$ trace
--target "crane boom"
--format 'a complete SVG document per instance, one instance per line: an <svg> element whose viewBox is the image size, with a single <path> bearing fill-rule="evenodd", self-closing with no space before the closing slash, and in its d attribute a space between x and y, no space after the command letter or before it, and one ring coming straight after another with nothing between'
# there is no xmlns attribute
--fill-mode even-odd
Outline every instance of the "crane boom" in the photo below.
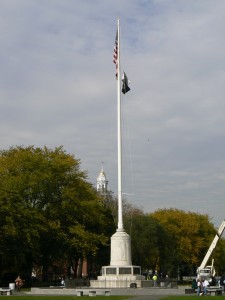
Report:
<svg viewBox="0 0 225 300"><path fill-rule="evenodd" d="M218 241L223 233L223 232L225 228L225 221L224 219L218 230L208 250L200 266L200 269L205 268L208 261L212 253L216 246Z"/></svg>
<svg viewBox="0 0 225 300"><path fill-rule="evenodd" d="M200 267L197 268L197 274L198 278L207 278L208 280L212 277L214 277L216 273L213 264L214 264L214 260L212 258L212 264L208 266L206 265L212 253L216 246L218 241L222 235L225 228L225 221L224 219L218 230L207 252L200 266Z"/></svg>

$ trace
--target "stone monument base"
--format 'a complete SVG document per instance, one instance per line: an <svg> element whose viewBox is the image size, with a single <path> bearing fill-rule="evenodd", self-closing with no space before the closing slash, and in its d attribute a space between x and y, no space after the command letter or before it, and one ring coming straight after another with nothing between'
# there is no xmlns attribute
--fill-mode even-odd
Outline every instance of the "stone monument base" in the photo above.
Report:
<svg viewBox="0 0 225 300"><path fill-rule="evenodd" d="M130 265L132 266L106 266L102 267L102 274L100 277L99 275L97 280L91 280L90 283L91 287L96 288L120 288L141 287L142 279L143 281L146 277L141 275L141 268L138 266L134 266Z"/></svg>

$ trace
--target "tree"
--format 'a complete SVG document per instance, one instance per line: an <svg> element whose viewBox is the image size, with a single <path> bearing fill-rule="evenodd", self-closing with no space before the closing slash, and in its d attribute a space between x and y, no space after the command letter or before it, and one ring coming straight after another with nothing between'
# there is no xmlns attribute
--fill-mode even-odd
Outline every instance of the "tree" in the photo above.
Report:
<svg viewBox="0 0 225 300"><path fill-rule="evenodd" d="M172 248L169 248L170 246L169 240L170 236L159 223L158 221L151 217L145 214L141 215L133 215L132 230L131 239L132 245L133 263L141 266L143 270L150 270L159 271L159 262L161 267L161 272L167 273L170 269Z"/></svg>
<svg viewBox="0 0 225 300"><path fill-rule="evenodd" d="M154 218L174 237L173 241L176 252L176 259L178 263L181 268L185 269L188 274L193 273L200 264L212 241L215 235L216 231L213 224L209 220L209 216L196 213L192 212L186 212L181 210L175 209L161 209L149 215L151 215Z"/></svg>
<svg viewBox="0 0 225 300"><path fill-rule="evenodd" d="M18 146L0 152L0 203L1 207L0 216L0 256L4 258L5 263L1 267L6 270L8 258L14 259L14 270L26 272L28 277L30 276L32 264L37 263L43 265L45 278L47 276L49 264L52 264L60 258L71 264L72 259L77 259L90 255L95 255L101 245L106 245L109 240L104 229L109 220L105 216L105 208L95 188L88 182L86 172L80 171L80 161L64 151L62 147L58 147L53 150L47 148L23 147Z"/></svg>

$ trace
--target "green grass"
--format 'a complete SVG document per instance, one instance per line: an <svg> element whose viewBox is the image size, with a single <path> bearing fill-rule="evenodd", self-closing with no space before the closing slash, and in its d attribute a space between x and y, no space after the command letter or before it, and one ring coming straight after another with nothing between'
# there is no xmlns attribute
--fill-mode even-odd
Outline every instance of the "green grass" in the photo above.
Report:
<svg viewBox="0 0 225 300"><path fill-rule="evenodd" d="M205 297L208 298L208 297L212 297L212 296L205 296L201 297L200 297L195 294L195 295L178 296L165 296L159 299L162 300L162 299L165 300L187 300L187 296L188 298L188 300L195 300L199 299L199 300L203 298L204 299ZM220 298L224 296L213 296L213 297L213 300L220 300L218 299L222 300L223 298L222 299Z"/></svg>
<svg viewBox="0 0 225 300"><path fill-rule="evenodd" d="M13 298L18 298L18 300L52 300L55 298L57 298L57 300L73 300L77 298L79 299L86 300L91 300L89 299L93 297L87 296L78 297L76 296L70 296L64 295L66 296L58 295L51 295L47 296L45 295L41 296L25 295L13 295ZM130 298L133 298L129 296L95 296L94 298L95 300L99 300L104 298L106 300L122 300ZM7 296L3 295L5 296L0 296L0 299L3 300L9 300L9 296Z"/></svg>
<svg viewBox="0 0 225 300"><path fill-rule="evenodd" d="M43 295L43 296L23 295L13 295L13 298L18 298L18 300L52 300L57 297L57 300L75 300L76 296L48 295L50 296ZM197 300L199 297L196 295L188 295L184 296L160 296L160 300ZM140 300L141 300L142 296L134 295L136 296L95 296L94 299L97 300L102 300L103 298L107 300L118 300L131 299L135 297L139 298L140 296ZM84 300L90 300L90 296L81 296L83 297L78 297ZM225 297L223 296L213 296L213 300L221 300L221 297ZM0 296L0 299L5 300L9 300L9 296ZM151 299L151 295L149 295L149 299Z"/></svg>

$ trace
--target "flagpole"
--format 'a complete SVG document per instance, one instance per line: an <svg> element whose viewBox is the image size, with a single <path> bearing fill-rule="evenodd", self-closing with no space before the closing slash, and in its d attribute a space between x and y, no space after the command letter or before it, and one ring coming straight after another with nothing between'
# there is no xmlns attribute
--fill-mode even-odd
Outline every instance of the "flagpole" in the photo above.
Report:
<svg viewBox="0 0 225 300"><path fill-rule="evenodd" d="M120 21L118 18L117 23L118 44L118 62L117 83L117 117L118 125L117 123L118 137L118 227L117 231L123 231L123 222L122 201L122 143L121 122L121 85L120 64Z"/></svg>

